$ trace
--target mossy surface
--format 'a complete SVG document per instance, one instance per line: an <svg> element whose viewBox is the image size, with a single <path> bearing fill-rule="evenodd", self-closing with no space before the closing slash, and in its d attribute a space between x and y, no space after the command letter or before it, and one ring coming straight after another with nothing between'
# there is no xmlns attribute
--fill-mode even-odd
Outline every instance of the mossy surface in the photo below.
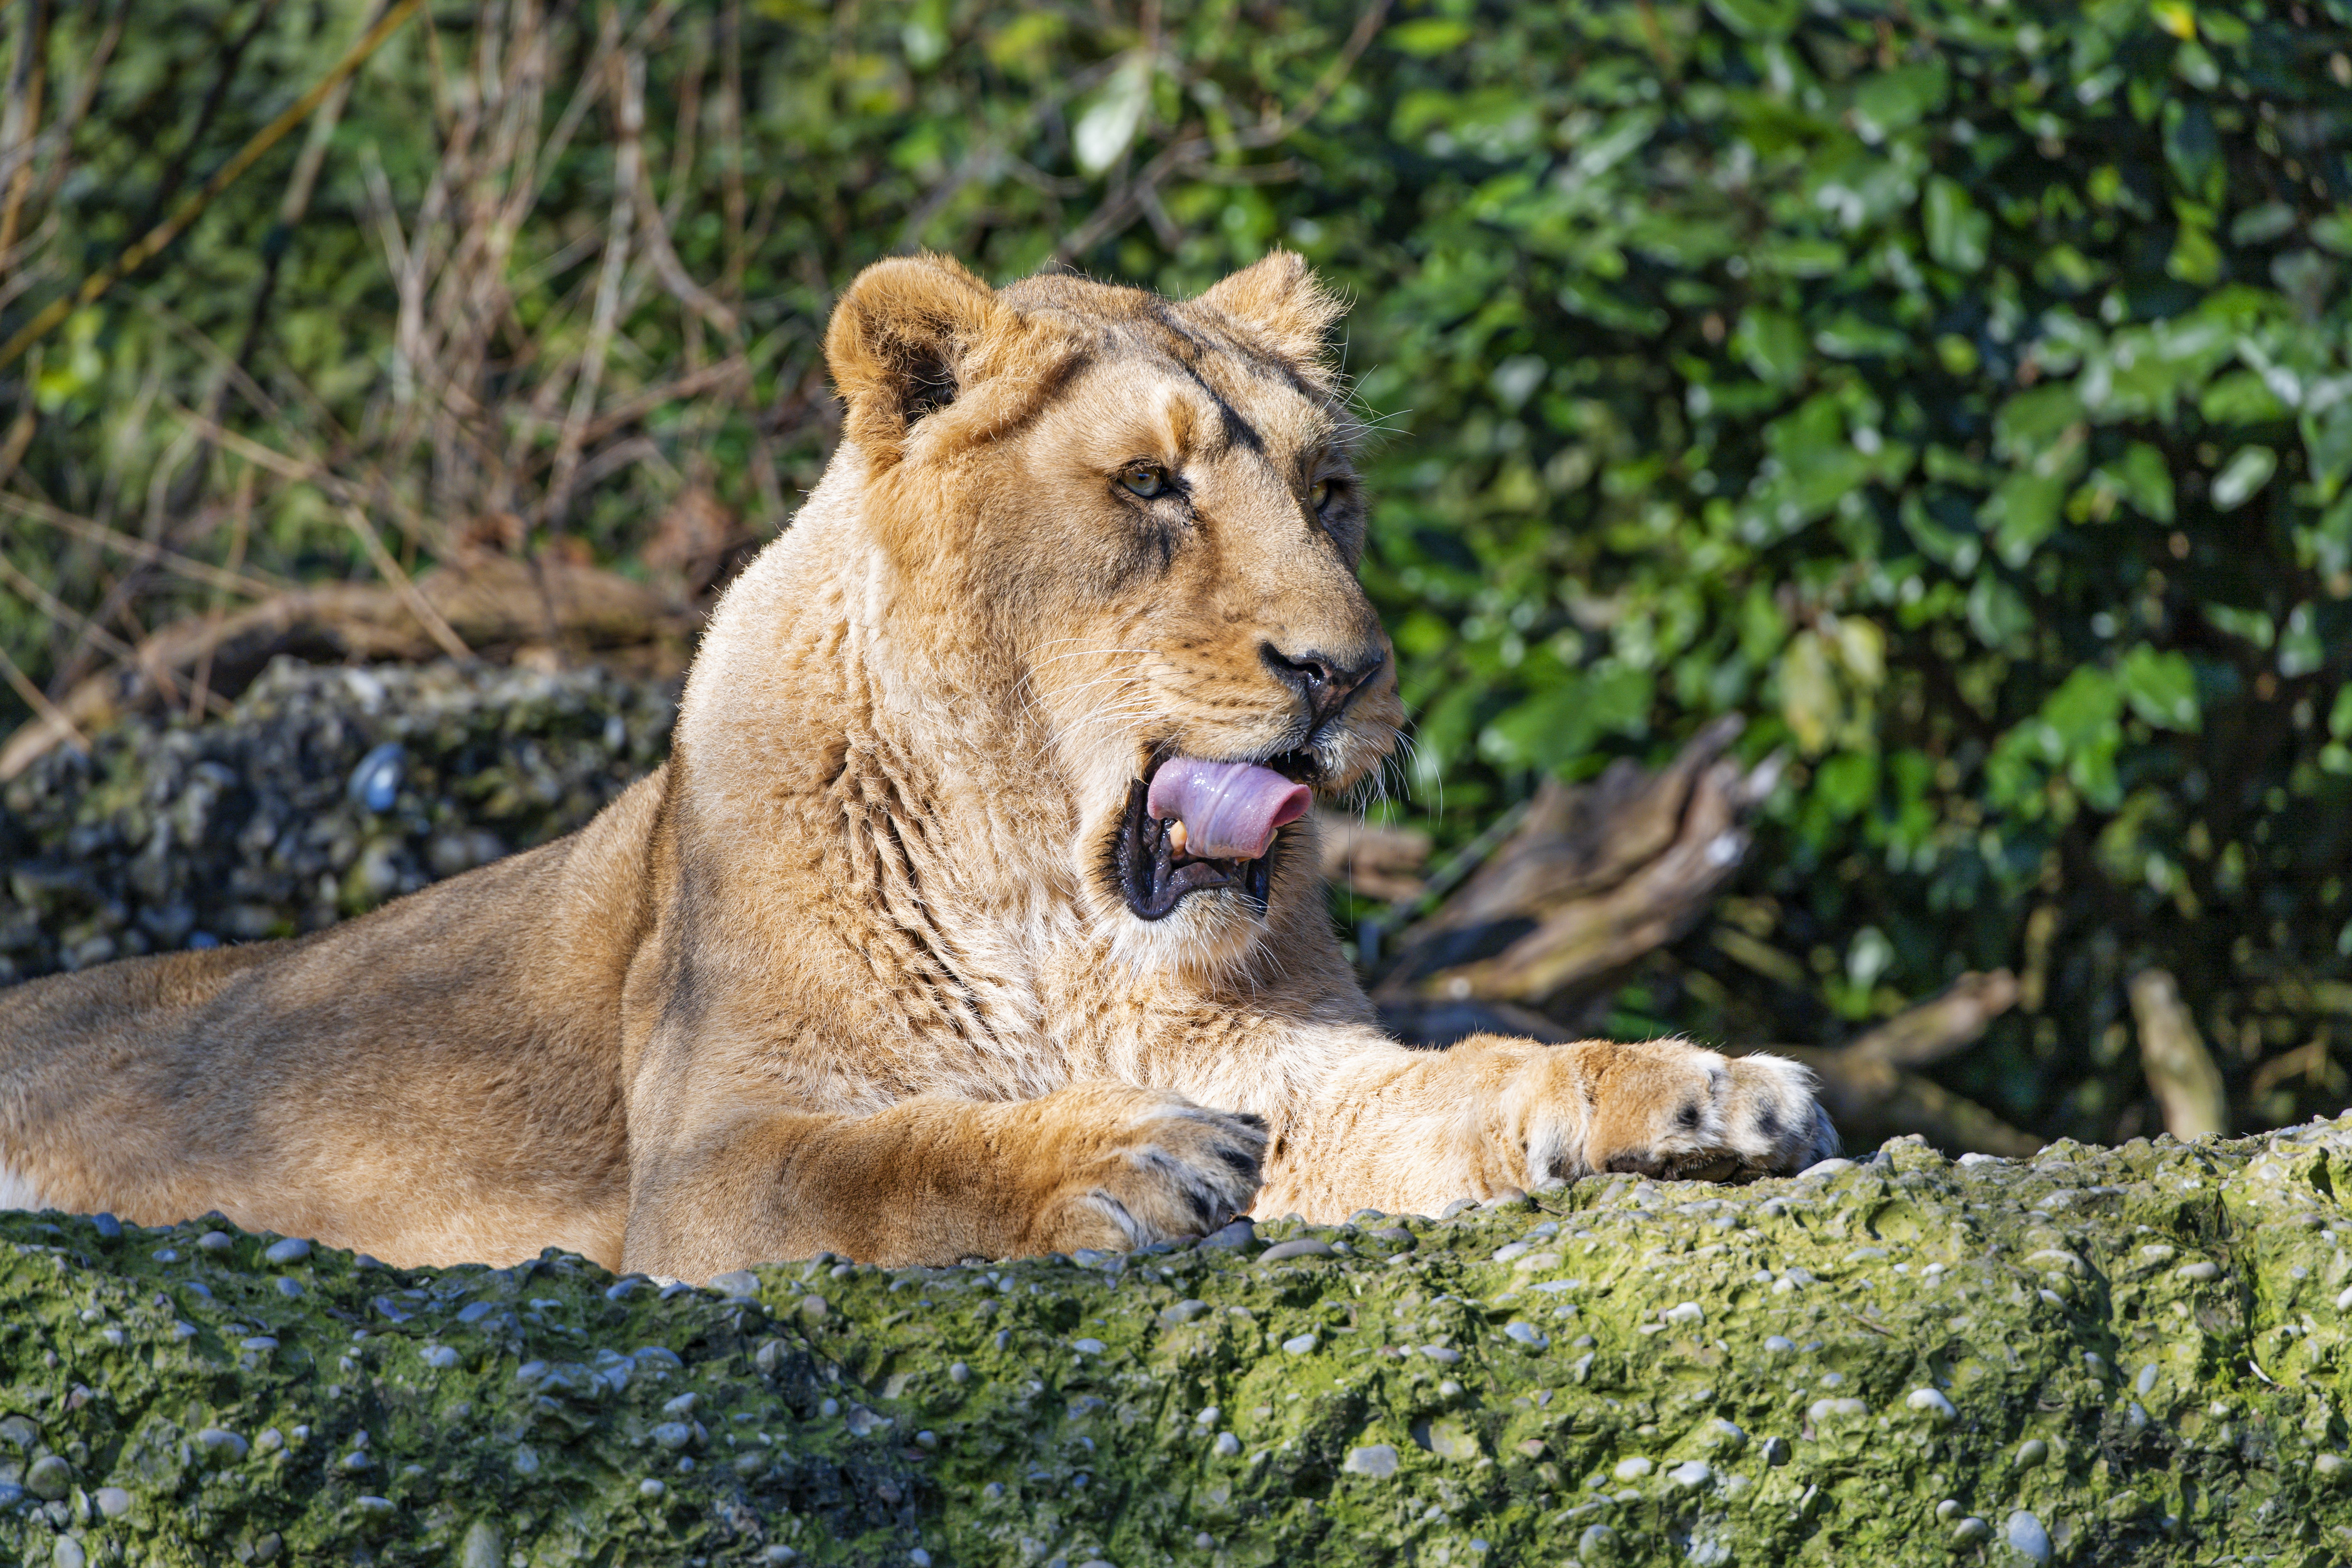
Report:
<svg viewBox="0 0 2352 1568"><path fill-rule="evenodd" d="M1955 1163L1906 1142L1853 1169L1734 1189L1604 1178L1454 1219L1265 1226L1244 1244L894 1272L824 1260L770 1266L703 1290L625 1279L559 1254L511 1269L391 1269L324 1250L272 1263L268 1240L200 1223L148 1232L50 1215L0 1218L0 1558L30 1563L836 1563L1034 1564L1544 1563L2342 1563L2352 1556L2352 1493L2340 1392L2352 1288L2352 1120L2224 1144L2056 1147L2032 1162Z"/></svg>

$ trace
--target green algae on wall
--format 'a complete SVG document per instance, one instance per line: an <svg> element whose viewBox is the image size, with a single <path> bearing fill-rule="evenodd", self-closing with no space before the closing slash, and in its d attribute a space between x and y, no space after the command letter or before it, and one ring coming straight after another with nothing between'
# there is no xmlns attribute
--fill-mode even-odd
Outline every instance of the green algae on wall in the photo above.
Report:
<svg viewBox="0 0 2352 1568"><path fill-rule="evenodd" d="M1442 1221L1364 1215L1349 1226L1268 1224L1240 1244L903 1271L818 1259L726 1277L710 1291L625 1279L559 1254L511 1268L396 1269L203 1223L149 1232L54 1216L0 1216L0 1558L40 1564L226 1563L1067 1564L1617 1564L2274 1563L2309 1568L2352 1560L2352 1484L2338 1389L2352 1305L2351 1120L2228 1143L2058 1146L2030 1163L1951 1162L1902 1141L1864 1164L1733 1189L1605 1177Z"/></svg>

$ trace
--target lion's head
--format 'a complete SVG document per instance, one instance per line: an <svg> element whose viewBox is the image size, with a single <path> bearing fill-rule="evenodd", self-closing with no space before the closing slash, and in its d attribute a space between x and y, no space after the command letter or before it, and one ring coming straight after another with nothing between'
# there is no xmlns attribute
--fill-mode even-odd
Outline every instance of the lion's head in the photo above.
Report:
<svg viewBox="0 0 2352 1568"><path fill-rule="evenodd" d="M866 474L864 513L911 599L935 608L939 635L968 639L1002 679L992 699L1014 706L1070 783L1076 803L1073 845L1089 900L1131 952L1219 959L1254 943L1270 909L1313 897L1315 870L1304 831L1277 832L1305 810L1309 792L1342 793L1366 780L1393 745L1402 718L1391 648L1353 572L1365 542L1364 500L1350 457L1360 431L1324 354L1339 307L1297 257L1279 251L1188 301L1054 275L994 290L950 260L927 256L877 263L856 280L834 315L825 351L846 406L845 438Z"/></svg>

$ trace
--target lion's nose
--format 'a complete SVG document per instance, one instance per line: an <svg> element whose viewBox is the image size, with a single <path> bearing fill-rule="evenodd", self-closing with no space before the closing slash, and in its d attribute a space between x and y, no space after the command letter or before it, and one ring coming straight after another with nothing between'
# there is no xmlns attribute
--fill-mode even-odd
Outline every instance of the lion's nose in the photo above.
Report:
<svg viewBox="0 0 2352 1568"><path fill-rule="evenodd" d="M1289 655L1268 642L1261 645L1261 658L1271 671L1300 696L1308 710L1310 731L1319 728L1345 709L1350 700L1385 665L1386 648L1375 648L1364 653L1337 656L1318 649Z"/></svg>

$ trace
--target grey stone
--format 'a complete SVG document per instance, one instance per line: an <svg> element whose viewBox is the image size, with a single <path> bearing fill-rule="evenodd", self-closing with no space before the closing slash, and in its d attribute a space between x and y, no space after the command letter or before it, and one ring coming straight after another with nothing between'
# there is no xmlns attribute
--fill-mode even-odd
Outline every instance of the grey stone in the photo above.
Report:
<svg viewBox="0 0 2352 1568"><path fill-rule="evenodd" d="M235 1432L216 1427L206 1427L196 1433L193 1440L196 1447L206 1459L214 1463L234 1463L243 1460L251 1449L247 1439Z"/></svg>
<svg viewBox="0 0 2352 1568"><path fill-rule="evenodd" d="M467 1530L461 1545L459 1568L506 1568L504 1542L501 1532L496 1525L487 1521L476 1521Z"/></svg>
<svg viewBox="0 0 2352 1568"><path fill-rule="evenodd" d="M1237 1250L1250 1246L1255 1239L1255 1225L1251 1220L1244 1218L1236 1220L1204 1237L1198 1245L1202 1249Z"/></svg>
<svg viewBox="0 0 2352 1568"><path fill-rule="evenodd" d="M1346 1471L1376 1479L1386 1479L1394 1475L1399 1468L1399 1451L1391 1445L1380 1444L1355 1447L1349 1452L1342 1467Z"/></svg>
<svg viewBox="0 0 2352 1568"><path fill-rule="evenodd" d="M24 1474L24 1485L36 1496L47 1500L57 1500L66 1496L72 1484L72 1470L67 1460L56 1455L48 1455L36 1460Z"/></svg>
<svg viewBox="0 0 2352 1568"><path fill-rule="evenodd" d="M2004 1533L2008 1545L2034 1563L2047 1563L2052 1553L2052 1542L2046 1530L2036 1515L2029 1510L2021 1510L2011 1513L2007 1521Z"/></svg>

